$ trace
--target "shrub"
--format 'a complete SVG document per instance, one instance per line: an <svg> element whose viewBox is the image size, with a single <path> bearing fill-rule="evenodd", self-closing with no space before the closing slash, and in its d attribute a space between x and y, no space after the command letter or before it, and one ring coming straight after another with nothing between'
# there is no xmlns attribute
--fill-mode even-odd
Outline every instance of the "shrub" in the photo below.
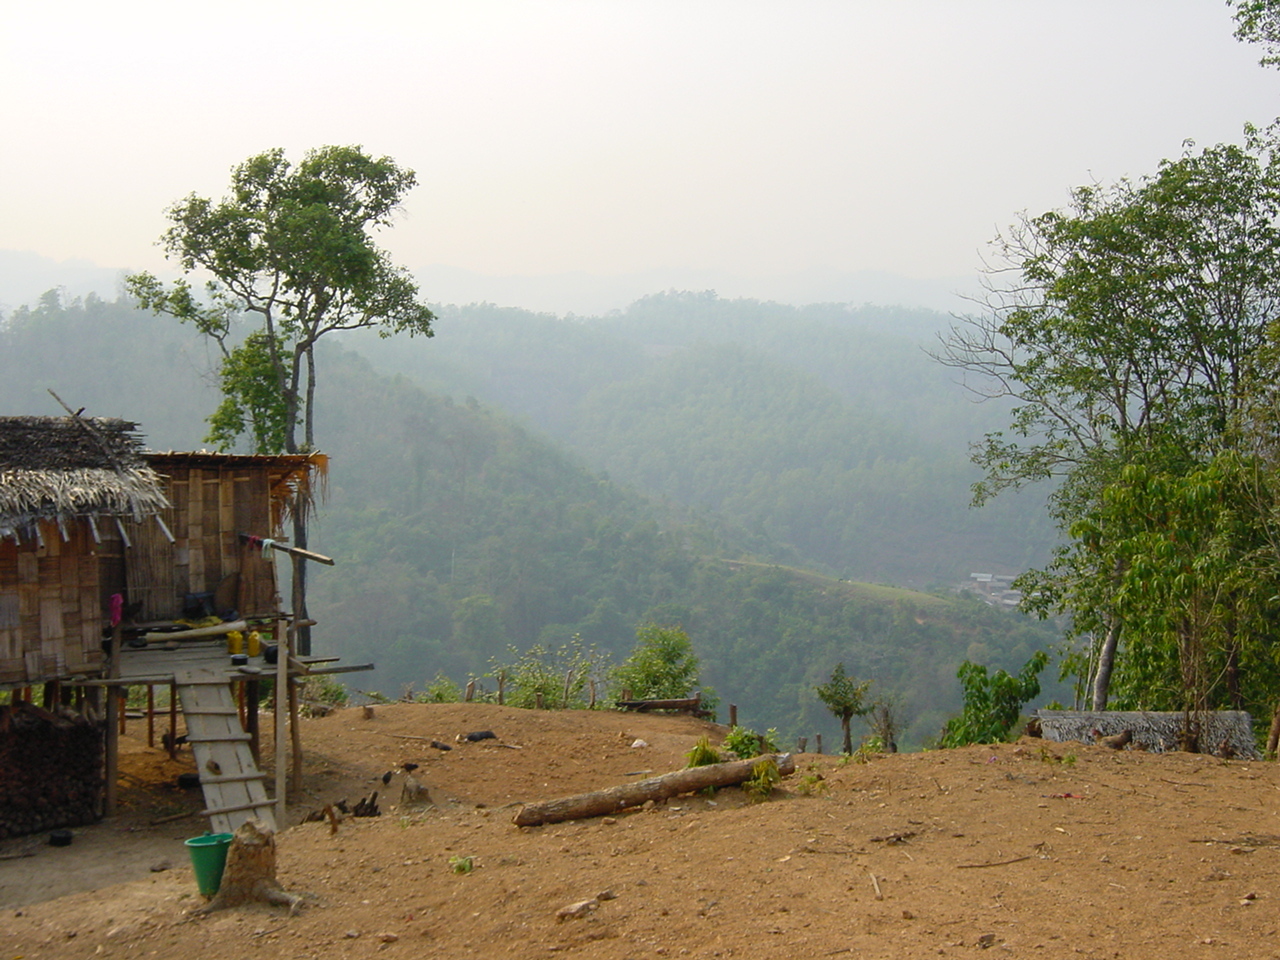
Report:
<svg viewBox="0 0 1280 960"><path fill-rule="evenodd" d="M989 677L986 667L966 661L960 666L957 675L963 685L964 705L961 715L948 721L940 741L943 748L979 743L992 743L1004 740L1017 722L1022 706L1040 693L1039 674L1047 665L1049 656L1043 651L1037 651L1015 678L1001 669Z"/></svg>
<svg viewBox="0 0 1280 960"><path fill-rule="evenodd" d="M720 763L722 759L718 751L712 746L708 737L704 735L696 742L694 746L686 755L688 762L686 767L690 768Z"/></svg>
<svg viewBox="0 0 1280 960"><path fill-rule="evenodd" d="M742 783L743 788L752 802L760 802L768 799L774 788L781 780L781 775L775 761L771 757L762 759L753 766L753 776Z"/></svg>
<svg viewBox="0 0 1280 960"><path fill-rule="evenodd" d="M777 740L778 734L776 729L770 728L763 736L752 730L739 726L734 726L724 740L722 746L740 759L749 759L767 752L777 752L779 748Z"/></svg>
<svg viewBox="0 0 1280 960"><path fill-rule="evenodd" d="M610 673L610 688L615 699L621 699L622 691L628 690L634 699L676 699L688 697L697 685L700 660L694 653L690 639L682 628L671 626L660 626L652 623L642 626L637 632L637 642L628 658Z"/></svg>
<svg viewBox="0 0 1280 960"><path fill-rule="evenodd" d="M514 646L507 649L515 662L503 664L492 658L489 676L494 677L505 673L508 692L503 695L506 705L522 708L536 708L540 693L543 707L547 709L583 708L588 705L582 694L592 679L603 671L606 659L594 646L585 644L576 634L569 642L552 651L538 643L521 655Z"/></svg>
<svg viewBox="0 0 1280 960"><path fill-rule="evenodd" d="M424 692L417 697L417 702L438 703L452 703L461 702L463 698L463 692L461 687L441 671L435 677L427 686Z"/></svg>

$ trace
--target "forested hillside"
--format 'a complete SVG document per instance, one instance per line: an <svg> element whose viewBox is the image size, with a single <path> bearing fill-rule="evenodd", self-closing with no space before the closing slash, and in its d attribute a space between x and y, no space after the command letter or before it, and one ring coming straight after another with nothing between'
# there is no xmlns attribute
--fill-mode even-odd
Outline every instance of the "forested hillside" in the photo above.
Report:
<svg viewBox="0 0 1280 960"><path fill-rule="evenodd" d="M806 561L844 578L920 586L955 583L974 571L1017 572L1046 561L1053 536L1043 510L1042 491L1009 497L978 511L969 508L969 486L979 476L968 460L968 444L998 424L1006 409L978 402L926 353L949 319L926 311L832 305L795 308L779 304L723 300L711 294L670 293L642 299L622 314L601 318L558 318L483 305L442 309L437 337L431 342L360 342L359 349L383 369L408 374L434 390L502 406L567 444L591 466L626 484L686 507L720 513L791 547Z"/></svg>
<svg viewBox="0 0 1280 960"><path fill-rule="evenodd" d="M960 706L955 670L963 657L1012 669L1053 640L1054 630L976 602L851 583L800 569L813 560L730 510L746 500L717 461L752 456L794 461L821 454L840 471L874 473L874 464L912 445L927 477L927 442L900 436L882 414L853 418L835 388L793 367L773 365L746 346L722 345L676 350L664 364L650 364L600 325L533 317L523 355L528 369L524 379L495 377L554 411L576 409L564 397L634 391L644 378L656 377L655 402L679 390L698 401L683 448L709 479L690 488L697 510L687 511L674 496L662 507L565 451L532 426L479 401L429 394L405 376L381 376L359 355L340 348L323 349L318 434L333 459L327 500L310 541L339 564L315 571L312 588L318 648L379 665L375 674L352 676L351 686L398 695L405 683L422 688L441 671L460 684L538 643L555 650L576 636L618 661L629 652L637 624L650 619L684 625L704 663L703 681L740 708L742 722L792 735L822 731L834 739L837 724L811 694L839 660L856 676L873 680L873 695L896 697L908 745L936 735L943 719ZM215 398L205 379L207 356L188 328L96 298L63 306L50 296L36 308L16 314L0 333L0 409L16 413L58 413L44 389L52 385L74 408L137 419L156 447L198 448ZM615 376L640 378L609 387L596 364L574 364L583 342L595 343L593 356L613 356ZM781 490L764 487L780 507L803 514L813 489L799 484L790 503ZM938 539L912 540L898 530L893 550L927 559ZM627 449L624 425L601 412L603 441ZM680 452L654 449L653 462L685 470ZM557 362L577 371L572 390L545 368ZM642 389L627 401L598 409L644 408ZM585 435L591 424L565 420L559 430ZM512 315L506 341L515 342L523 315ZM662 434L679 441L679 410ZM926 483L918 512L932 511ZM784 430L785 423L808 423L807 432ZM537 390L539 365L548 389Z"/></svg>

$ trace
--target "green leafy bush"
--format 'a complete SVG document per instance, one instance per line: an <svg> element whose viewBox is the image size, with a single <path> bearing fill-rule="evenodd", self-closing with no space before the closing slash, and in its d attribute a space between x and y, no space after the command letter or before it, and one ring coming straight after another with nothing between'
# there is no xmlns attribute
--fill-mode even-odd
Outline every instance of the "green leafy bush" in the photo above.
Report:
<svg viewBox="0 0 1280 960"><path fill-rule="evenodd" d="M463 692L460 686L441 671L435 677L428 685L425 691L417 697L417 702L438 703L452 703L461 702L463 698Z"/></svg>
<svg viewBox="0 0 1280 960"><path fill-rule="evenodd" d="M710 765L723 762L719 752L712 746L708 737L704 735L698 739L693 748L686 754L688 768Z"/></svg>
<svg viewBox="0 0 1280 960"><path fill-rule="evenodd" d="M753 776L742 783L743 789L753 802L761 802L768 799L774 789L781 781L781 775L774 758L770 757L759 760L753 767Z"/></svg>
<svg viewBox="0 0 1280 960"><path fill-rule="evenodd" d="M752 730L739 726L734 726L724 740L722 746L740 759L749 759L765 753L778 752L778 731L771 727L763 736Z"/></svg>
<svg viewBox="0 0 1280 960"><path fill-rule="evenodd" d="M575 635L569 642L551 650L537 643L522 654L513 646L508 648L513 661L508 665L491 658L489 676L496 677L505 673L507 686L504 698L506 705L522 708L535 708L540 694L544 709L564 709L583 708L589 705L583 695L590 681L604 673L607 660L593 645L585 644L581 637Z"/></svg>
<svg viewBox="0 0 1280 960"><path fill-rule="evenodd" d="M629 691L633 699L676 699L689 697L698 684L700 661L694 652L691 641L684 629L674 626L662 626L651 623L638 628L636 644L628 658L610 673L610 689L615 699L621 699L623 691Z"/></svg>
<svg viewBox="0 0 1280 960"><path fill-rule="evenodd" d="M1040 693L1039 675L1047 665L1049 656L1043 651L1037 651L1015 678L1001 669L989 677L986 667L965 660L957 672L963 688L964 706L961 714L947 722L940 741L942 747L953 747L979 743L992 743L1004 740L1017 722L1022 706Z"/></svg>

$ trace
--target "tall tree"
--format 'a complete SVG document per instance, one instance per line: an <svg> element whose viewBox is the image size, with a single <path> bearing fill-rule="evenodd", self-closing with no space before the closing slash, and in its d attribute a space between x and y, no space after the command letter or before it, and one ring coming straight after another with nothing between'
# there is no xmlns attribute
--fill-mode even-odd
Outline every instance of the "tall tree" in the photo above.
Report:
<svg viewBox="0 0 1280 960"><path fill-rule="evenodd" d="M827 682L817 685L814 689L818 697L841 722L843 738L843 752L847 755L852 753L851 721L854 716L863 716L871 710L872 705L864 702L866 693L870 685L870 681L857 682L847 674L843 662L838 662Z"/></svg>
<svg viewBox="0 0 1280 960"><path fill-rule="evenodd" d="M161 238L167 255L179 263L185 276L169 286L147 272L128 277L127 286L140 305L193 324L218 345L224 358L218 376L224 400L210 418L210 441L225 449L250 432L255 453L309 452L315 449L314 404L318 382L314 346L331 331L376 328L384 337L399 332L431 336L433 317L407 270L396 266L372 238L377 230L391 225L393 214L417 178L389 158L373 158L357 146L328 146L311 151L294 167L279 148L253 156L233 169L230 195L218 202L192 194L167 209L171 225ZM294 560L295 613L305 617L305 566ZM306 509L299 503L293 511L295 545L306 546ZM203 297L197 296L188 278L194 273L206 277Z"/></svg>
<svg viewBox="0 0 1280 960"><path fill-rule="evenodd" d="M1023 220L997 242L1004 268L1015 282L992 290L988 313L952 330L938 358L976 378L975 388L1013 401L1010 431L989 434L973 453L986 475L974 489L977 503L1007 488L1058 477L1050 508L1067 539L1053 566L1026 579L1031 604L1044 612L1070 612L1077 634L1102 637L1094 657L1093 707L1101 710L1107 703L1111 670L1126 625L1121 594L1130 561L1124 550L1098 549L1118 523L1115 512L1103 510L1104 493L1131 464L1145 464L1162 475L1184 476L1232 446L1232 428L1246 396L1251 364L1280 308L1280 164L1274 139L1249 129L1247 147L1219 145L1162 163L1156 175L1138 181L1077 189L1070 210ZM1090 516L1110 518L1083 539L1078 522Z"/></svg>

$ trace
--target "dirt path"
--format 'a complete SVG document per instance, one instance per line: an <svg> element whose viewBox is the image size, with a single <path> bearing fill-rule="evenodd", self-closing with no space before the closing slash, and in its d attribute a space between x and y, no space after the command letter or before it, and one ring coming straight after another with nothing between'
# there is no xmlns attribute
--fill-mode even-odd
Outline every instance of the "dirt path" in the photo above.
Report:
<svg viewBox="0 0 1280 960"><path fill-rule="evenodd" d="M706 723L604 713L536 713L485 706L381 706L369 722L352 709L308 724L307 805L383 791L383 816L343 822L336 836L317 822L292 827L280 837L280 880L315 897L298 917L256 907L191 922L185 912L201 902L181 853L170 852L175 869L126 877L130 882L0 911L0 932L15 956L61 958L112 956L397 957L820 957L973 956L987 947L1007 956L1161 958L1269 958L1276 955L1280 846L1275 765L1178 754L1159 756L1025 740L1019 744L882 758L863 765L807 755L773 801L753 805L735 788L607 818L521 830L510 823L513 806L675 769ZM400 773L385 790L380 776L405 761L416 763L438 806L407 817L394 809ZM0 890L52 865L82 844L0 864ZM434 750L426 740L489 728L501 739ZM100 828L104 854L124 845L129 835ZM557 910L594 897L582 918L557 920Z"/></svg>

